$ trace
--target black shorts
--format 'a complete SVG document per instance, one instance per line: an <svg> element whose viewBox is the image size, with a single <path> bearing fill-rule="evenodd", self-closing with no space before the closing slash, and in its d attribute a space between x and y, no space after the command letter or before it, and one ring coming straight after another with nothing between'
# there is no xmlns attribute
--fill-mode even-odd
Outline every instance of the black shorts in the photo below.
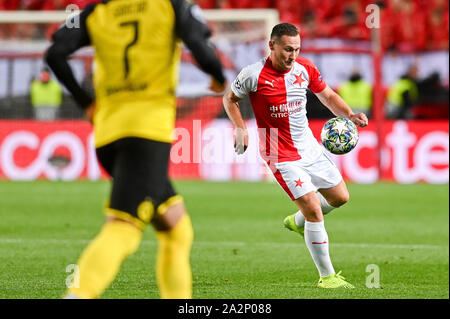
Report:
<svg viewBox="0 0 450 319"><path fill-rule="evenodd" d="M144 202L151 202L153 206L152 212L156 211L160 205L176 195L176 193L168 177L168 168L171 144L167 143L154 141L146 139L129 137L121 139L99 148L96 151L99 162L112 178L112 186L109 207L115 211L124 212L129 214L146 223L150 221L138 214L138 207Z"/></svg>

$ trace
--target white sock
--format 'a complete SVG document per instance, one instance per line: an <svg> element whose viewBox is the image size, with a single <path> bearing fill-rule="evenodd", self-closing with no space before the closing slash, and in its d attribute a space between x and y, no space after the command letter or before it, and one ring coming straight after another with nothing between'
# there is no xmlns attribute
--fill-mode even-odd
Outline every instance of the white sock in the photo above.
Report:
<svg viewBox="0 0 450 319"><path fill-rule="evenodd" d="M305 222L305 218L301 211L300 210L298 211L297 212L295 216L295 224L299 227L304 227Z"/></svg>
<svg viewBox="0 0 450 319"><path fill-rule="evenodd" d="M316 266L319 272L320 276L327 276L335 272L330 259L329 252L328 236L324 226L324 222L311 222L305 221L305 225L304 234L305 241Z"/></svg>
<svg viewBox="0 0 450 319"><path fill-rule="evenodd" d="M323 215L325 215L329 213L334 209L337 207L335 207L330 205L324 197L320 192L318 192L316 193L320 201L322 211ZM303 227L305 223L305 219L303 215L300 210L296 213L295 218L295 224L299 227Z"/></svg>
<svg viewBox="0 0 450 319"><path fill-rule="evenodd" d="M320 201L322 212L325 215L332 211L332 210L336 208L336 207L330 205L325 198L320 192L316 192L317 195Z"/></svg>

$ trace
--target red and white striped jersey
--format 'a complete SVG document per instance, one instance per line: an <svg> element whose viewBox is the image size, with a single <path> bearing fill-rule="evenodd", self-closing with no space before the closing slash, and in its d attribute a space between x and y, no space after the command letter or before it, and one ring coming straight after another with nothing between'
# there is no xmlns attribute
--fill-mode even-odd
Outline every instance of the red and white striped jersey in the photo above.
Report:
<svg viewBox="0 0 450 319"><path fill-rule="evenodd" d="M244 68L230 86L236 97L243 98L248 95L256 118L259 134L260 153L263 159L271 164L279 162L294 161L301 159L303 163L313 162L322 154L323 149L314 137L310 129L306 115L306 98L307 88L316 93L323 91L326 86L318 69L311 61L303 57L297 57L292 68L285 72L280 72L273 67L270 57L261 60Z"/></svg>

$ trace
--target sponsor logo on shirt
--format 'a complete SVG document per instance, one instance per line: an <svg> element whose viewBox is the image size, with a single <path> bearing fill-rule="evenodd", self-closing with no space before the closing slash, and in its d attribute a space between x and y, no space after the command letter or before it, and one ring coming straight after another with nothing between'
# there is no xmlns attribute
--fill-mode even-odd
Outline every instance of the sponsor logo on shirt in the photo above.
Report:
<svg viewBox="0 0 450 319"><path fill-rule="evenodd" d="M302 99L300 99L293 102L285 103L287 104L276 105L270 106L269 109L271 112L270 116L274 118L283 118L288 117L291 115L301 112L305 108L306 100Z"/></svg>

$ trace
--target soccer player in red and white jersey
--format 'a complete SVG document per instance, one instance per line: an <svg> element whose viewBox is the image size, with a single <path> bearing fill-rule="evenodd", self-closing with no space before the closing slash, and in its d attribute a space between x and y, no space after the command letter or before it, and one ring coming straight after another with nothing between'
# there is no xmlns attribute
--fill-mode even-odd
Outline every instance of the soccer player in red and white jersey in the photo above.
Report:
<svg viewBox="0 0 450 319"><path fill-rule="evenodd" d="M296 27L288 23L280 23L273 28L269 45L271 51L270 56L244 68L233 82L223 99L224 107L235 128L235 152L242 155L248 145L248 136L246 126L240 112L238 102L248 94L257 121L261 156L282 188L299 208L298 212L285 218L284 224L288 229L298 232L303 236L320 275L318 287L325 288L335 288L340 287L353 288L340 274L335 272L329 256L329 240L324 226L323 215L344 204L349 200L349 193L338 169L314 137L310 129L306 115L306 94L308 89L317 95L320 101L337 116L348 118L361 127L368 125L368 119L364 113L354 114L351 109L324 81L316 66L309 60L298 55L300 50L300 36Z"/></svg>

